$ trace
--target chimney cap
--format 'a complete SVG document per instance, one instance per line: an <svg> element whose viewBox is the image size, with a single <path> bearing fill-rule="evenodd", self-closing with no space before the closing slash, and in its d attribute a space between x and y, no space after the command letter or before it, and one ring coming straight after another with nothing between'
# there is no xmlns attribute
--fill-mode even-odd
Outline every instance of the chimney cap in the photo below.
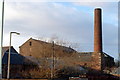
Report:
<svg viewBox="0 0 120 80"><path fill-rule="evenodd" d="M95 8L95 10L101 10L101 8Z"/></svg>

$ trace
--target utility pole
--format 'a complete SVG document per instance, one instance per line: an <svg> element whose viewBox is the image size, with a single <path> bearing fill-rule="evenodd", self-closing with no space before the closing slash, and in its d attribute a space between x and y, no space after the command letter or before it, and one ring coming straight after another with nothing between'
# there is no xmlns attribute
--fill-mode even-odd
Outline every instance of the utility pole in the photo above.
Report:
<svg viewBox="0 0 120 80"><path fill-rule="evenodd" d="M0 28L0 59L1 57L0 64L0 78L2 78L2 52L3 40L3 32L4 20L4 0L3 0L2 5L2 26Z"/></svg>
<svg viewBox="0 0 120 80"><path fill-rule="evenodd" d="M52 55L52 64L51 75L51 79L55 78L54 77L55 64L55 49L54 40L52 43L52 50L53 48L52 52L53 50Z"/></svg>

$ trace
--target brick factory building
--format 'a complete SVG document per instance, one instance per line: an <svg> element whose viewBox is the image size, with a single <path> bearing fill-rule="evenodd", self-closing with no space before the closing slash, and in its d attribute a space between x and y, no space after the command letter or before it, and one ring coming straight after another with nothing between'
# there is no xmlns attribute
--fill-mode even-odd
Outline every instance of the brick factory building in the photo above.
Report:
<svg viewBox="0 0 120 80"><path fill-rule="evenodd" d="M38 58L47 57L45 58L51 57L51 56L53 52L53 48L56 54L57 52L56 56L60 56L60 57L64 56L65 53L70 53L77 52L75 50L69 47L68 47L57 45L55 43L54 48L52 43L45 42L43 41L30 38L30 39L25 42L24 44L19 47L20 49L20 51L21 55L26 56L32 56Z"/></svg>
<svg viewBox="0 0 120 80"><path fill-rule="evenodd" d="M102 11L100 8L96 8L94 11L94 52L82 52L84 53L79 52L80 62L78 64L84 65L93 69L99 70L103 70L107 68L112 68L110 67L114 66L115 62L114 64L114 58L103 52L102 47L102 13L101 15Z"/></svg>
<svg viewBox="0 0 120 80"><path fill-rule="evenodd" d="M53 52L53 48L54 50L57 57L58 56L63 57L64 55L68 55L65 53L71 54L69 53L74 53L79 55L79 61L75 62L77 64L92 68L92 69L99 70L103 70L108 67L109 68L113 66L114 66L115 62L114 64L114 58L103 52L102 47L102 14L101 16L102 10L100 8L96 8L94 12L94 39L94 52L78 52L75 50L69 47L62 46L58 45L55 45L54 49L53 46L53 44L51 43L49 43L42 41L34 39L31 38L24 43L24 44L19 47L20 49L20 51L21 55L26 56L31 56L37 58L47 57L45 58L51 57L51 56Z"/></svg>

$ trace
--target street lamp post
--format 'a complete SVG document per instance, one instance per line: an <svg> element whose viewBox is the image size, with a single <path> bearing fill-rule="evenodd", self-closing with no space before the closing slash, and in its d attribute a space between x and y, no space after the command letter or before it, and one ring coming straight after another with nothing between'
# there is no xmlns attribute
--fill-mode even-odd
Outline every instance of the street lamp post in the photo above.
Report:
<svg viewBox="0 0 120 80"><path fill-rule="evenodd" d="M12 34L15 34L20 35L20 33L14 32L10 32L10 38L9 47L8 60L8 68L7 75L7 79L9 79L10 75L10 59L11 47L11 42Z"/></svg>

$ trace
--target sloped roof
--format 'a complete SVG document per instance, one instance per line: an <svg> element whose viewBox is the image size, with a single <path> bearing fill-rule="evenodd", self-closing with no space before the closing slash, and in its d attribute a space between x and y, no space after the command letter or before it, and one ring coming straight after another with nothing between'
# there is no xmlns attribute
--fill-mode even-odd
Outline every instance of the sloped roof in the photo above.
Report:
<svg viewBox="0 0 120 80"><path fill-rule="evenodd" d="M2 56L3 56L5 52L9 52L9 46L4 46L6 47L2 47ZM13 48L15 47L11 46L11 52L15 53L19 53Z"/></svg>
<svg viewBox="0 0 120 80"><path fill-rule="evenodd" d="M10 56L10 64L17 65L24 65L22 64L29 65L36 64L36 65L38 64L33 61L17 53L11 53ZM6 52L2 58L2 64L8 64L8 52Z"/></svg>
<svg viewBox="0 0 120 80"><path fill-rule="evenodd" d="M10 64L24 64L25 57L21 56L22 55L15 53L17 54L10 54ZM3 57L2 60L2 64L7 64L8 60L8 53L6 52Z"/></svg>
<svg viewBox="0 0 120 80"><path fill-rule="evenodd" d="M10 60L10 64L20 65L25 64L29 64L33 63L33 62L29 60L25 57L20 54L15 50L13 46L11 46ZM7 64L8 62L8 56L9 50L9 46L5 46L7 47L3 47L2 50L2 64Z"/></svg>
<svg viewBox="0 0 120 80"><path fill-rule="evenodd" d="M24 60L25 58L19 54L18 53L14 48L12 45L11 47L10 60L10 64L23 64L24 62ZM2 64L7 64L8 60L9 46L6 46L2 48Z"/></svg>
<svg viewBox="0 0 120 80"><path fill-rule="evenodd" d="M33 40L40 43L45 44L52 45L52 43L39 40L38 40L31 38L29 39L24 43L20 46L18 47L21 47L22 46L30 40ZM56 46L65 50L70 50L70 52L75 52L77 51L73 49L73 48L60 45L56 44L53 44Z"/></svg>
<svg viewBox="0 0 120 80"><path fill-rule="evenodd" d="M32 61L34 63L39 65L40 63L37 59L31 56L25 56L26 59Z"/></svg>
<svg viewBox="0 0 120 80"><path fill-rule="evenodd" d="M104 52L103 51L104 56L108 57L113 58L113 57Z"/></svg>

